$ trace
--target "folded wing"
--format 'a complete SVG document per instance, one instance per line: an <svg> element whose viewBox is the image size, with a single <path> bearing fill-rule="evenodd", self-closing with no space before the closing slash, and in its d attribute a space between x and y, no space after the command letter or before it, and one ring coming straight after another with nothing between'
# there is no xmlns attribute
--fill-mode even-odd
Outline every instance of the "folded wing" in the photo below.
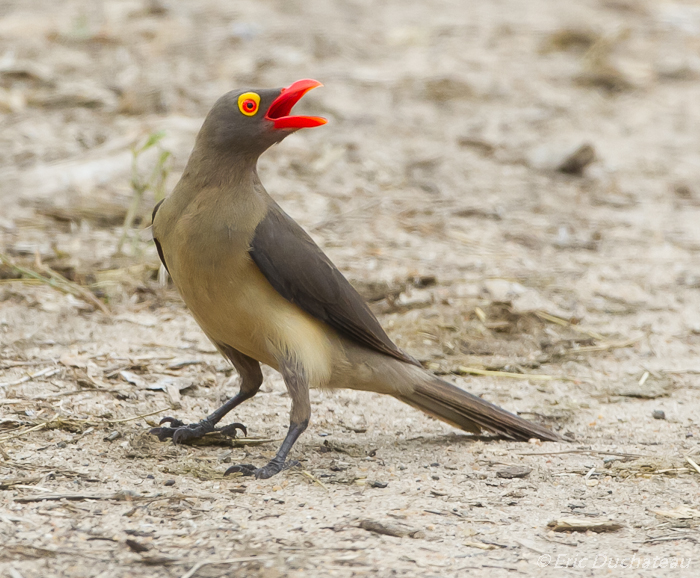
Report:
<svg viewBox="0 0 700 578"><path fill-rule="evenodd" d="M268 213L258 226L251 243L250 254L253 260L272 286L284 297L314 317L328 324L342 334L367 347L409 363L420 365L417 361L399 349L387 335L363 299L304 230L274 202Z"/></svg>

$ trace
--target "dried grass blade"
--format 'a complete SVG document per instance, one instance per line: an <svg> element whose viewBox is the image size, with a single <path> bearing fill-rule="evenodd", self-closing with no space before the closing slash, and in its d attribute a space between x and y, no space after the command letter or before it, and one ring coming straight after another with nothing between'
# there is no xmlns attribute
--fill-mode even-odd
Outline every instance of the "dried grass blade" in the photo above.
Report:
<svg viewBox="0 0 700 578"><path fill-rule="evenodd" d="M548 381L552 380L577 381L575 378L567 376L555 376L543 374L533 374L519 373L482 369L464 366L458 366L458 372L462 374L468 374L499 377L527 380L529 379L533 380Z"/></svg>
<svg viewBox="0 0 700 578"><path fill-rule="evenodd" d="M112 315L104 303L89 291L85 289L76 283L69 280L55 271L44 265L41 266L49 276L46 277L39 273L28 268L17 265L4 253L0 253L0 261L23 275L36 281L43 283L60 292L72 295L94 306L107 315Z"/></svg>

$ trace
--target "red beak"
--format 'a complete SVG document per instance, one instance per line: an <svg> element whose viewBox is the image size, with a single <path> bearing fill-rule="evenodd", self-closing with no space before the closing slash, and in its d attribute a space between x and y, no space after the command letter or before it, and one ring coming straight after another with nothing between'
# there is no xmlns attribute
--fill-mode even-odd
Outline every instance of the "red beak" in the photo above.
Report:
<svg viewBox="0 0 700 578"><path fill-rule="evenodd" d="M310 79L295 81L292 85L282 89L281 93L271 104L265 116L266 119L273 122L275 129L295 129L315 127L326 124L327 120L321 117L303 116L289 116L293 107L307 92L317 87L322 86L320 82Z"/></svg>

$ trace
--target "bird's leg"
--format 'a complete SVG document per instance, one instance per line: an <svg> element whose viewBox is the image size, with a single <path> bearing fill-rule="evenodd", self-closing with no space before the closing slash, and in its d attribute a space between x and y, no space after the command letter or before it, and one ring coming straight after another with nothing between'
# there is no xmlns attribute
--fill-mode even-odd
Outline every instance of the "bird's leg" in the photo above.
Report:
<svg viewBox="0 0 700 578"><path fill-rule="evenodd" d="M268 464L261 468L257 469L252 464L244 464L233 466L226 471L225 475L238 472L244 475L253 475L257 478L267 479L288 468L299 464L296 460L286 461L289 452L299 437L307 428L311 414L308 382L303 369L294 361L284 360L280 365L280 369L291 398L291 405L290 424L287 435L275 456Z"/></svg>
<svg viewBox="0 0 700 578"><path fill-rule="evenodd" d="M190 440L200 438L210 432L217 431L227 435L236 435L236 429L247 435L247 429L243 424L234 423L218 428L214 426L229 412L243 402L252 397L258 392L262 383L262 374L259 362L225 345L217 344L219 348L231 361L241 377L241 385L238 394L226 402L222 406L198 423L186 424L180 420L172 417L165 417L160 421L160 425L168 423L170 427L160 427L151 429L151 433L155 435L162 441L168 438L172 438L174 443L184 443Z"/></svg>

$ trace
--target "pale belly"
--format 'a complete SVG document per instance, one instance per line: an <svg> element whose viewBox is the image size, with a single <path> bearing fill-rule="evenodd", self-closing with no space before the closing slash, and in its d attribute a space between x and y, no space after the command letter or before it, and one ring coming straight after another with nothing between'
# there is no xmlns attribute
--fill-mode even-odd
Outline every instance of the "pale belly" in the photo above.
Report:
<svg viewBox="0 0 700 578"><path fill-rule="evenodd" d="M247 258L235 263L229 262L210 268L199 265L187 268L191 275L181 276L174 270L173 278L185 302L196 320L210 339L229 346L259 361L277 369L281 359L292 358L303 364L311 386L323 386L327 384L332 372L333 332L328 326L312 317L277 293L253 262Z"/></svg>

